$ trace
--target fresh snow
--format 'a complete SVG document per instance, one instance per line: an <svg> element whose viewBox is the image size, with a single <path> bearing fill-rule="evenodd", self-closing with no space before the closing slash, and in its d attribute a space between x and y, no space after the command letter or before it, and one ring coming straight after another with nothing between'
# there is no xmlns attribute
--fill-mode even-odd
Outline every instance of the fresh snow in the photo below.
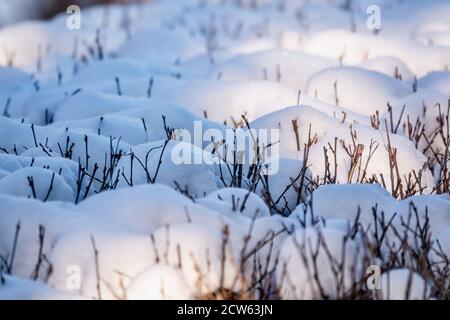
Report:
<svg viewBox="0 0 450 320"><path fill-rule="evenodd" d="M65 12L45 21L24 21L0 27L0 299L346 299L350 298L401 299L448 299L450 243L450 103L450 5L444 1L247 0L229 1L154 0L147 3L82 7L82 29L67 30ZM381 31L367 29L367 6L378 5L381 10ZM378 266L380 291L366 287L367 267ZM241 134L249 139L243 151L236 147ZM258 150L257 162L239 163Z"/></svg>

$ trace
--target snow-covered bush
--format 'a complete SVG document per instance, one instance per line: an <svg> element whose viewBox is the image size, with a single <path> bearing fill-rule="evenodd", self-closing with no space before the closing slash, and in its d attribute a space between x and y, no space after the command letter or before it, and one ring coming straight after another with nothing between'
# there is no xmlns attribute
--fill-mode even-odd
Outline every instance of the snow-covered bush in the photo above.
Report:
<svg viewBox="0 0 450 320"><path fill-rule="evenodd" d="M164 0L82 8L82 29L67 30L65 12L47 21L25 21L0 28L0 299L450 299L450 255L450 41L449 4L443 1L251 0L229 1ZM366 8L373 3L383 8L382 29L368 30ZM245 137L244 148L237 147L240 137Z"/></svg>

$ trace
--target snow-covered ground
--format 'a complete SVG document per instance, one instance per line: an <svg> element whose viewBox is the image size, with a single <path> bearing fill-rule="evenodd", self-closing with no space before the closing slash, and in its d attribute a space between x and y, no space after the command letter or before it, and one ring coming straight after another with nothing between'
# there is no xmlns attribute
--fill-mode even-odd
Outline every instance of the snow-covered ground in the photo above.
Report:
<svg viewBox="0 0 450 320"><path fill-rule="evenodd" d="M81 8L79 30L66 20L79 18L62 13L48 21L27 21L0 28L0 299L196 299L200 298L303 299L442 299L450 297L450 46L450 2L410 0L153 0L148 3ZM242 150L236 146L241 136L247 139Z"/></svg>

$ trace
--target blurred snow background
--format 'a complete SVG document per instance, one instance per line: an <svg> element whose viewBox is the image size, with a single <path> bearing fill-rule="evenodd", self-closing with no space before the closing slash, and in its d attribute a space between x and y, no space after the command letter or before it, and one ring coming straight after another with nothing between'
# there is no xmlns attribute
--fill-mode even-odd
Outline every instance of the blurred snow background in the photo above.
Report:
<svg viewBox="0 0 450 320"><path fill-rule="evenodd" d="M376 263L383 272L383 298L449 298L450 257L450 106L446 109L450 95L450 0L152 0L149 5L93 6L95 1L0 1L3 27L0 31L0 299L74 298L117 299L244 297L261 298L343 298L367 296L365 270L368 263ZM222 140L220 133L244 127L243 113L253 130L279 130L279 139L269 141L278 147L280 171L268 179L248 165L240 169L222 163L180 164L170 157L182 148L189 157L206 159L215 156L205 142ZM67 29L66 6L77 3L83 8L82 28ZM197 145L179 139L180 129L196 136L196 122L213 132ZM381 30L367 28L367 5L379 4L382 14ZM78 286L67 285L67 273L74 266L80 269ZM313 262L321 283L312 282L307 275ZM315 253L312 247L327 243ZM302 248L307 260L298 254Z"/></svg>
<svg viewBox="0 0 450 320"><path fill-rule="evenodd" d="M85 6L99 4L113 3L118 2L122 3L133 2L138 2L131 0L0 0L0 28L8 24L28 19L36 19L49 18L60 12L65 10L68 6L73 5Z"/></svg>

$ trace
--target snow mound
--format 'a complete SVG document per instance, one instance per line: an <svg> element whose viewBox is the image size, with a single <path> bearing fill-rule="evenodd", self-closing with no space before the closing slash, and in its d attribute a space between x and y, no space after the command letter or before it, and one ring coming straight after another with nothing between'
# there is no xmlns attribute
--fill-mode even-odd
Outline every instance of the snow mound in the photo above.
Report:
<svg viewBox="0 0 450 320"><path fill-rule="evenodd" d="M157 229L154 233L156 246L165 256L161 259L166 259L167 263L174 267L181 265L181 270L187 283L199 297L209 294L214 293L217 289L222 288L237 292L242 289L245 281L242 277L240 266L240 248L239 243L242 243L243 234L236 234L233 228L229 229L226 224L223 228L214 228L206 229L202 224L192 223L185 223L171 226L170 228L164 227ZM186 234L190 235L189 241L186 241Z"/></svg>
<svg viewBox="0 0 450 320"><path fill-rule="evenodd" d="M445 135L439 135L433 139L432 136L441 129L443 121L449 112L448 96L437 91L433 90L423 89L404 97L392 100L390 104L392 108L381 115L381 123L387 122L388 130L401 134L413 141L415 140L420 150L424 150L424 154L429 154L428 141L435 150L445 150ZM420 127L424 132L427 138L416 138L420 133L414 133L414 127Z"/></svg>
<svg viewBox="0 0 450 320"><path fill-rule="evenodd" d="M148 138L146 132L143 122L138 120L113 114L108 114L97 117L81 120L69 120L57 122L52 124L51 127L64 129L67 128L72 131L77 131L81 133L89 133L95 135L101 135L105 137L112 137L116 139L119 139L132 145L138 145L147 142Z"/></svg>
<svg viewBox="0 0 450 320"><path fill-rule="evenodd" d="M180 194L168 186L157 184L153 185L143 185L120 189L108 192L104 192L89 198L77 205L76 211L84 212L84 215L91 216L95 214L95 219L106 221L94 227L98 229L111 230L123 229L148 234L156 228L179 223L194 222L203 223L216 226L220 228L230 220L226 217L221 216L218 212L210 210L200 205L196 204L190 199ZM129 203L123 201L123 198L129 199Z"/></svg>
<svg viewBox="0 0 450 320"><path fill-rule="evenodd" d="M189 111L181 106L168 104L160 104L158 103L148 107L137 108L121 111L116 113L117 115L136 119L142 122L142 118L146 125L148 141L155 141L162 140L167 138L167 129L178 131L179 130L186 130L193 137L196 132L196 124L202 129L206 137L208 131L219 132L224 136L225 126L219 123L205 119ZM203 143L204 145L211 143L211 139L204 141L200 141L199 146ZM194 143L197 145L196 141L191 141ZM203 137L197 137L198 139Z"/></svg>
<svg viewBox="0 0 450 320"><path fill-rule="evenodd" d="M295 90L305 90L308 79L314 74L325 68L336 66L338 65L337 60L328 59L306 54L298 51L280 50L271 49L273 50L262 51L246 55L240 55L216 66L209 76L213 79L219 79L226 82L267 80L273 82L278 82L287 86Z"/></svg>
<svg viewBox="0 0 450 320"><path fill-rule="evenodd" d="M326 30L315 35L307 41L305 51L308 53L337 59L341 58L344 63L353 64L357 64L371 58L382 56L392 56L397 57L404 61L414 74L418 76L422 76L432 71L445 69L445 65L449 65L450 60L449 55L449 48L434 46L424 46L408 40L392 36L380 37L372 34L364 33L355 33L348 30L336 29L334 30Z"/></svg>
<svg viewBox="0 0 450 320"><path fill-rule="evenodd" d="M293 90L280 84L264 81L225 82L214 80L197 80L183 84L179 84L169 88L156 99L167 101L165 102L178 105L185 105L188 110L200 116L205 116L209 119L220 122L225 121L231 125L235 122L241 122L241 115L246 115L251 120L266 113L274 111L281 107L296 104L298 99L298 90Z"/></svg>
<svg viewBox="0 0 450 320"><path fill-rule="evenodd" d="M136 146L130 150L129 154L124 156L118 163L113 175L118 177L118 187L132 186L147 183L162 183L183 190L195 197L201 196L217 189L218 182L216 177L212 159L210 155L193 145L172 140L165 140Z"/></svg>
<svg viewBox="0 0 450 320"><path fill-rule="evenodd" d="M0 194L0 254L11 262L10 267L12 275L29 278L31 275L36 276L45 276L44 269L48 267L45 261L40 264L42 268L37 268L39 257L39 252L48 257L52 247L56 241L56 239L75 227L83 224L83 218L72 215L70 210L65 210L49 203L33 199L29 199ZM15 247L15 251L14 260L12 257ZM16 236L18 240L14 246ZM43 241L40 240L42 236Z"/></svg>
<svg viewBox="0 0 450 320"><path fill-rule="evenodd" d="M261 217L270 216L269 210L265 203L255 194L251 192L244 189L236 188L223 188L209 194L207 198L216 199L232 204L232 208L234 212L239 213L249 218L254 219Z"/></svg>
<svg viewBox="0 0 450 320"><path fill-rule="evenodd" d="M448 260L450 255L449 134L450 58L450 5L444 1L332 0L253 0L223 1L163 0L82 7L82 28L71 30L66 11L44 21L25 21L0 27L0 299L426 299L448 298ZM380 266L382 290L367 290L368 266ZM374 4L382 9L382 29L371 28L377 13L369 14ZM12 4L1 2L0 19Z"/></svg>
<svg viewBox="0 0 450 320"><path fill-rule="evenodd" d="M178 61L184 61L196 55L204 52L206 48L201 42L193 38L187 32L177 31L173 32L159 28L157 29L142 29L134 33L130 40L124 43L122 47L119 49L119 53L124 57L136 60L142 60L150 64L158 66L173 65ZM145 47L141 44L146 43Z"/></svg>
<svg viewBox="0 0 450 320"><path fill-rule="evenodd" d="M414 227L418 223L423 226L426 222L432 237L434 240L442 230L450 225L450 199L437 195L421 195L409 197L403 200L399 201L395 199L379 185L363 184L352 184L334 185L330 184L318 188L313 192L308 201L299 205L292 214L292 217L298 217L302 218L305 214L309 218L312 212L315 217L323 217L327 221L330 219L341 219L346 220L350 223L354 223L358 216L358 222L362 224L365 228L373 227L375 223L374 213L379 220L383 216L386 221L393 219L393 224L398 230L402 230L402 222L411 221L411 227ZM358 194L358 199L353 198L355 194ZM325 201L332 198L334 202Z"/></svg>
<svg viewBox="0 0 450 320"><path fill-rule="evenodd" d="M46 283L42 282L38 282L26 279L13 277L9 276L5 276L5 283L0 286L0 300L80 300L83 298L81 296L65 293L61 291L50 288Z"/></svg>
<svg viewBox="0 0 450 320"><path fill-rule="evenodd" d="M390 300L424 300L430 295L430 289L423 278L421 276L406 269L397 269L381 274L382 298Z"/></svg>
<svg viewBox="0 0 450 320"><path fill-rule="evenodd" d="M146 74L146 68L140 64L136 60L118 59L111 60L104 60L87 66L78 71L68 84L75 86L79 85L83 86L87 83L94 83L98 85L98 83L107 82L115 83L116 77L120 82L124 79L132 78L142 76Z"/></svg>
<svg viewBox="0 0 450 320"><path fill-rule="evenodd" d="M49 156L42 151L42 149L32 148L24 152L19 156L8 154L0 154L0 169L7 171L8 174L17 170L28 167L36 167L49 170L64 178L65 182L69 185L73 192L75 195L79 187L81 187L81 191L90 193L87 191L88 181L84 180L80 182L78 178L79 170L78 164L74 161L56 156ZM30 154L32 151L37 153L33 154Z"/></svg>
<svg viewBox="0 0 450 320"><path fill-rule="evenodd" d="M75 195L73 191L70 187L60 175L46 169L29 167L17 170L0 180L0 193L38 199L44 201L64 201L73 202L75 199Z"/></svg>
<svg viewBox="0 0 450 320"><path fill-rule="evenodd" d="M32 83L32 79L30 75L24 72L19 69L0 66L0 93L4 94L5 92L10 94L16 91L29 89L33 89Z"/></svg>
<svg viewBox="0 0 450 320"><path fill-rule="evenodd" d="M346 240L346 234L337 230L329 229L320 230L313 228L308 228L303 230L298 231L284 241L281 248L280 255L280 264L281 268L277 268L277 282L281 292L281 296L285 299L316 299L322 297L327 297L332 299L338 295L335 278L332 271L336 264L344 264L343 285L342 291L352 283L352 277L357 277L361 271L359 266L352 264L358 253L359 246L357 242ZM331 257L327 254L328 250L333 253ZM315 275L319 275L319 281L315 280Z"/></svg>
<svg viewBox="0 0 450 320"><path fill-rule="evenodd" d="M357 66L362 68L378 72L394 78L398 78L402 80L410 81L414 79L414 75L407 65L400 59L396 57L392 56L379 56L362 62Z"/></svg>
<svg viewBox="0 0 450 320"><path fill-rule="evenodd" d="M146 235L141 235L118 232L97 232L92 235L81 231L65 235L58 240L48 258L51 262L55 271L49 279L50 285L70 293L78 294L91 299L121 299L124 295L124 291L130 282L130 279L136 276L154 263L155 259L151 246L150 236ZM98 280L97 267L102 280ZM100 284L100 292L96 286Z"/></svg>
<svg viewBox="0 0 450 320"><path fill-rule="evenodd" d="M395 98L404 96L411 92L411 88L407 88L404 84L386 75L373 71L352 67L341 67L324 69L310 78L307 85L307 92L310 96L314 96L321 100L338 105L342 105L352 111L369 116L375 114L376 111L383 111L388 103Z"/></svg>
<svg viewBox="0 0 450 320"><path fill-rule="evenodd" d="M78 93L64 98L60 101L56 101L52 108L55 109L53 117L54 122L68 120L80 120L115 112L130 108L142 107L149 104L148 100L128 97L123 97L116 95L108 95L96 92L86 90L82 90Z"/></svg>
<svg viewBox="0 0 450 320"><path fill-rule="evenodd" d="M397 150L397 161L402 164L400 177L411 175L412 171L423 172L422 180L424 187L433 185L431 172L424 165L426 161L424 156L416 150L411 142L399 135L387 134L369 127L355 124L350 126L308 106L292 106L261 117L249 124L252 129L279 129L279 151L281 157L296 158L305 161L312 172L313 178L317 176L323 177L324 169L327 165L334 170L333 174L336 178L335 182L346 183L353 182L370 177L375 177L378 182L382 177L387 177L391 175L388 145ZM361 170L352 170L352 154L359 147L361 152ZM305 149L309 150L308 159L304 159ZM388 190L394 190L393 186L386 184ZM328 149L327 156L324 156L324 148ZM333 152L336 148L337 152Z"/></svg>
<svg viewBox="0 0 450 320"><path fill-rule="evenodd" d="M145 271L134 278L127 290L127 298L133 300L187 300L192 298L191 290L187 285L184 280L181 273L177 269L162 265L153 267Z"/></svg>
<svg viewBox="0 0 450 320"><path fill-rule="evenodd" d="M436 71L430 73L423 77L418 80L418 88L427 90L436 90L440 92L448 97L450 94L450 71Z"/></svg>

